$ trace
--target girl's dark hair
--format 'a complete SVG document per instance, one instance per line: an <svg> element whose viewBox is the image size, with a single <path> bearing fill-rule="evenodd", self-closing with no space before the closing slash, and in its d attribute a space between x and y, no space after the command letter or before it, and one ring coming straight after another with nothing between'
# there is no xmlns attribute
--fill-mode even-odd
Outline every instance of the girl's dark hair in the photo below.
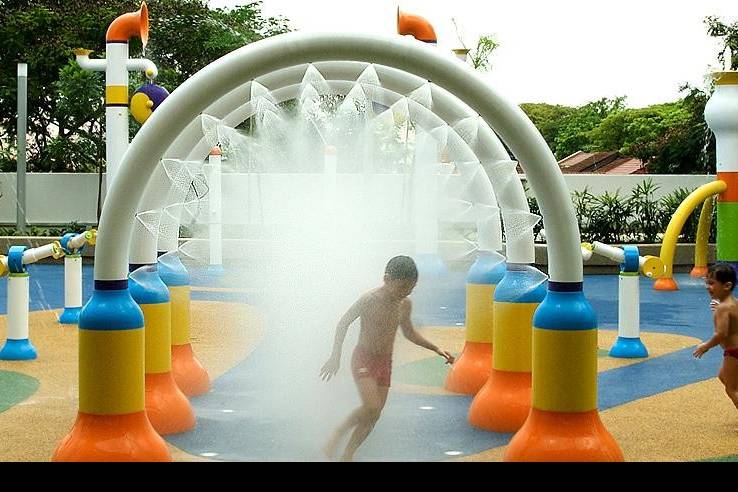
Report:
<svg viewBox="0 0 738 492"><path fill-rule="evenodd" d="M735 270L730 264L726 264L718 264L711 266L708 272L708 277L718 281L724 284L730 282L731 284L731 291L735 288L737 279L737 275Z"/></svg>
<svg viewBox="0 0 738 492"><path fill-rule="evenodd" d="M389 261L385 270L385 274L388 275L390 279L397 280L418 280L418 271L415 263L413 259L407 256L396 256Z"/></svg>

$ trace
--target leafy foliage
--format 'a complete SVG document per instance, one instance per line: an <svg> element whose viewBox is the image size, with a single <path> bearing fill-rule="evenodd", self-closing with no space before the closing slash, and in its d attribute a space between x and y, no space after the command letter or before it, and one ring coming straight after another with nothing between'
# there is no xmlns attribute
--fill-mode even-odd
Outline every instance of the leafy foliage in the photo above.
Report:
<svg viewBox="0 0 738 492"><path fill-rule="evenodd" d="M637 185L627 196L621 195L619 189L613 193L607 192L601 196L594 195L587 189L572 192L572 200L575 210L581 235L583 241L600 241L613 244L644 243L659 243L675 211L693 190L680 187L667 195L656 199L656 193L659 188L650 178ZM679 240L686 242L695 242L699 219L700 207L687 219ZM540 213L534 197L528 197L529 204L533 213ZM715 241L716 218L713 214L710 240Z"/></svg>
<svg viewBox="0 0 738 492"><path fill-rule="evenodd" d="M729 70L738 70L738 21L731 24L727 24L715 16L709 16L704 19L707 29L708 36L721 38L723 43L720 51L717 56L719 62L722 64L726 63L725 56L726 48L730 48L731 56L729 62Z"/></svg>
<svg viewBox="0 0 738 492"><path fill-rule="evenodd" d="M490 57L494 50L500 47L500 43L493 37L488 35L484 35L479 37L476 48L469 53L470 61L473 67L474 68L483 71L487 71L491 69L491 64Z"/></svg>
<svg viewBox="0 0 738 492"><path fill-rule="evenodd" d="M7 171L15 170L16 107L17 103L16 62L28 62L28 170L34 172L61 171L96 171L104 160L104 83L102 74L82 71L73 59L72 49L82 47L95 50L92 58L105 56L105 32L110 23L121 14L137 10L140 0L100 0L92 4L81 0L0 0L0 97L0 170ZM196 72L214 60L248 43L289 30L287 23L283 18L264 17L259 1L229 9L210 9L205 0L149 0L150 41L144 53L139 39L132 39L129 48L131 58L146 57L155 62L159 69L158 83L171 91ZM141 74L130 74L131 93L142 81ZM135 132L139 126L131 119L131 131Z"/></svg>

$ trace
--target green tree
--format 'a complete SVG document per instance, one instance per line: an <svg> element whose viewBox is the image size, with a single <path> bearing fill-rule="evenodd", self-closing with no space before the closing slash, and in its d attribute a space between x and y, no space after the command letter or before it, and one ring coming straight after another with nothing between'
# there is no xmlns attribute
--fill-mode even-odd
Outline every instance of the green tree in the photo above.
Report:
<svg viewBox="0 0 738 492"><path fill-rule="evenodd" d="M720 51L717 56L718 60L721 64L725 64L725 54L726 48L730 48L731 58L729 61L729 70L738 70L738 21L731 24L727 24L715 16L709 16L704 19L707 29L707 34L712 37L721 38L723 44Z"/></svg>
<svg viewBox="0 0 738 492"><path fill-rule="evenodd" d="M82 0L0 0L0 96L0 169L11 170L15 168L16 102L16 62L26 62L29 66L28 105L29 171L91 171L101 164L97 156L104 156L102 99L103 81L98 74L84 73L73 61L72 49L82 47L95 50L93 57L104 56L106 27L119 15L139 9L139 0L102 0L92 4ZM132 58L144 56L155 62L160 72L157 82L171 90L209 63L233 50L256 40L289 30L287 23L283 18L264 17L260 1L230 9L210 9L205 0L150 0L148 4L150 17L150 42L143 54L140 41L135 39L130 42L130 54ZM141 83L141 75L131 74L132 89Z"/></svg>
<svg viewBox="0 0 738 492"><path fill-rule="evenodd" d="M558 159L562 159L580 150L592 150L592 140L591 131L597 127L603 120L612 114L621 111L624 107L625 97L619 97L614 99L603 98L589 103L577 108L569 114L562 118L561 126L554 140L553 151Z"/></svg>
<svg viewBox="0 0 738 492"><path fill-rule="evenodd" d="M562 128L566 119L576 112L576 108L566 106L545 104L546 103L525 103L520 105L522 109L541 133L550 148L554 149L557 135Z"/></svg>

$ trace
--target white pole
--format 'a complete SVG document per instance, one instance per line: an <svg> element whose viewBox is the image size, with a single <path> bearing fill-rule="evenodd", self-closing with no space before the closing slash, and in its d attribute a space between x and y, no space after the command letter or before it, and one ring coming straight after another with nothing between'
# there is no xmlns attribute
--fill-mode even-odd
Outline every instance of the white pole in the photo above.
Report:
<svg viewBox="0 0 738 492"><path fill-rule="evenodd" d="M20 232L25 233L26 229L26 173L27 169L26 152L27 103L27 78L28 72L26 63L18 63L17 68L18 81L17 102L18 113L17 118L17 165L16 178L17 182L16 187L17 191L16 216L16 227Z"/></svg>
<svg viewBox="0 0 738 492"><path fill-rule="evenodd" d="M64 261L65 274L64 279L64 309L58 321L63 324L78 324L82 303L82 259L81 255L73 255L71 256L65 256Z"/></svg>
<svg viewBox="0 0 738 492"><path fill-rule="evenodd" d="M11 274L8 278L8 340L24 340L29 338L29 330L28 326L29 312L29 274Z"/></svg>
<svg viewBox="0 0 738 492"><path fill-rule="evenodd" d="M218 270L222 268L222 172L221 168L222 162L222 157L219 149L215 148L211 152L208 159L209 164L208 171L209 203L210 261L210 266L211 270Z"/></svg>
<svg viewBox="0 0 738 492"><path fill-rule="evenodd" d="M619 276L619 298L618 321L618 336L625 338L640 338L639 293L639 276L623 272Z"/></svg>
<svg viewBox="0 0 738 492"><path fill-rule="evenodd" d="M648 352L640 337L640 327L639 282L640 278L638 272L630 272L622 271L619 277L618 334L618 338L610 350L609 356L617 358L641 358L648 357Z"/></svg>
<svg viewBox="0 0 738 492"><path fill-rule="evenodd" d="M28 326L29 310L29 275L25 273L10 273L8 279L7 313L7 340L0 353L0 360L30 360L38 358L36 348L30 343Z"/></svg>
<svg viewBox="0 0 738 492"><path fill-rule="evenodd" d="M129 77L127 67L129 51L129 43L106 43L106 182L107 189L110 189L117 172L120 162L127 149L129 141L128 89Z"/></svg>

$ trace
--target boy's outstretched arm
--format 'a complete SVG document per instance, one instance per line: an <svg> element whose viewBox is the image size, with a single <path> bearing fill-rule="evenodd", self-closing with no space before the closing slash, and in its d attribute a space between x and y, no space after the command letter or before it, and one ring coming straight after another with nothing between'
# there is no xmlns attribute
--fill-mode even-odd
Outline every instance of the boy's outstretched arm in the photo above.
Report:
<svg viewBox="0 0 738 492"><path fill-rule="evenodd" d="M728 336L730 325L730 313L728 308L718 306L714 313L715 335L709 340L699 345L693 353L693 356L700 359L707 351L716 346Z"/></svg>
<svg viewBox="0 0 738 492"><path fill-rule="evenodd" d="M349 327L360 315L365 301L363 296L358 299L340 319L336 329L333 348L331 355L320 371L320 378L325 381L330 380L337 372L340 366L342 347L344 341Z"/></svg>
<svg viewBox="0 0 738 492"><path fill-rule="evenodd" d="M403 299L400 309L401 311L400 325L403 333L406 338L413 343L419 346L430 350L445 358L447 364L452 364L456 361L452 354L439 348L434 344L422 336L414 327L411 320L412 304L410 298Z"/></svg>

